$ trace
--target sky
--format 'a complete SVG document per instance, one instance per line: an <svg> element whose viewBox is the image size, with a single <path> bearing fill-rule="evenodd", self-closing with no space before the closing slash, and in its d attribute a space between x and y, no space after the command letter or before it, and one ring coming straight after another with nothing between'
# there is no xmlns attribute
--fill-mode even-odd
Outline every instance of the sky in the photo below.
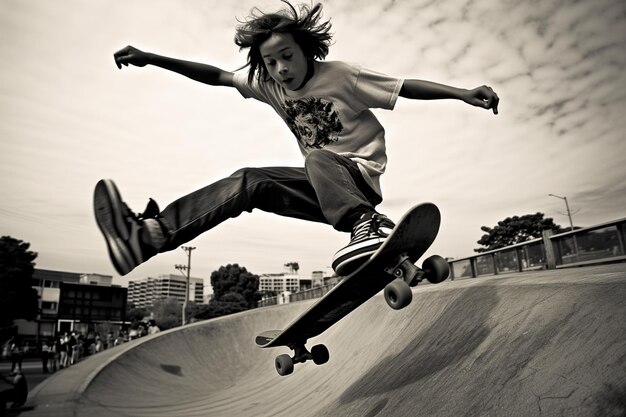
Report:
<svg viewBox="0 0 626 417"><path fill-rule="evenodd" d="M412 205L430 200L442 211L441 231L429 254L460 258L472 255L483 225L493 226L506 217L541 212L568 227L564 201L547 195L567 196L576 226L589 226L626 217L626 2L619 0L420 0L392 1L332 0L324 2L324 17L332 19L334 43L326 60L343 60L394 76L429 80L463 88L490 85L500 97L499 116L454 100L426 101L399 99L394 110L373 110L385 128L389 161L382 183L385 200L377 209L396 220ZM38 255L36 268L112 275L115 284L126 285L129 280L179 272L173 266L188 262L182 249L160 254L122 278L114 271L93 216L92 193L98 179L113 178L129 207L140 213L151 196L161 207L244 166L303 166L294 136L269 106L242 98L235 89L207 86L155 67L116 69L112 53L129 44L146 51L211 64L233 72L246 62L233 41L236 24L255 6L270 12L283 6L278 0L103 1L0 0L0 234L26 241ZM256 274L282 272L284 263L298 261L303 278L316 270L328 270L334 252L348 242L349 236L326 225L280 217L256 210L226 222L188 243L192 247L191 275L207 279L222 265L237 263Z"/></svg>

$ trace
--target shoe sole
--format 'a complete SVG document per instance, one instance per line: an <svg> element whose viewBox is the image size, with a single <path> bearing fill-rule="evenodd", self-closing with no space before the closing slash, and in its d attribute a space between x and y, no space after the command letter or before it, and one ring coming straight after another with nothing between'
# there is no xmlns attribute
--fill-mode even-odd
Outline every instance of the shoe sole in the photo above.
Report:
<svg viewBox="0 0 626 417"><path fill-rule="evenodd" d="M133 234L138 233L138 227L133 224L129 233L124 216L124 207L118 190L113 181L104 179L98 182L94 191L94 211L96 222L106 242L110 258L117 272L121 275L125 275L142 262L137 262L137 257L134 253L132 246L129 242L133 240Z"/></svg>
<svg viewBox="0 0 626 417"><path fill-rule="evenodd" d="M369 259L383 243L384 239L382 238L377 241L368 240L360 245L353 245L345 248L336 253L333 261L331 265L334 271L341 276L346 276L355 271Z"/></svg>

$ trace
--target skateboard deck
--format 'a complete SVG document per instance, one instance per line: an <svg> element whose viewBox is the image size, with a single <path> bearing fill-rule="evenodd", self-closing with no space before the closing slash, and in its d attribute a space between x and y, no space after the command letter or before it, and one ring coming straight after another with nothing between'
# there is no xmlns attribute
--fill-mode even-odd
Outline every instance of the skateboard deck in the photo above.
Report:
<svg viewBox="0 0 626 417"><path fill-rule="evenodd" d="M304 346L309 339L319 335L385 288L385 299L392 308L402 308L410 303L412 295L409 286L413 286L426 277L432 282L440 282L447 278L449 271L447 264L441 257L436 256L426 259L423 270L413 265L430 247L437 235L440 224L440 212L433 203L424 203L411 208L400 220L384 243L361 267L346 277L342 281L283 330L268 330L258 335L255 340L258 346L264 348L286 346L295 351L295 356L281 355L276 360L276 367L281 376L293 372L293 363L304 362L311 359L319 365L328 361L328 351L324 345L314 346L310 353Z"/></svg>

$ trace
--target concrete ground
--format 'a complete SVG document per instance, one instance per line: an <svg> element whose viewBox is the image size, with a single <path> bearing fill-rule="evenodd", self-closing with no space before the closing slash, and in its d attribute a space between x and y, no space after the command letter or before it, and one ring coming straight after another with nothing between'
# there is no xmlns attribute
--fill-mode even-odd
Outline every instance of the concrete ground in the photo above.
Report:
<svg viewBox="0 0 626 417"><path fill-rule="evenodd" d="M504 275L417 286L411 306L397 312L389 308L380 294L308 344L325 343L330 351L330 362L319 367L310 362L296 366L293 375L281 378L274 369L274 356L289 352L288 348L260 349L254 345L254 337L263 330L282 328L310 306L314 300L259 309L187 326L141 339L104 352L48 377L31 392L24 416L174 416L401 416L624 416L626 412L626 263Z"/></svg>

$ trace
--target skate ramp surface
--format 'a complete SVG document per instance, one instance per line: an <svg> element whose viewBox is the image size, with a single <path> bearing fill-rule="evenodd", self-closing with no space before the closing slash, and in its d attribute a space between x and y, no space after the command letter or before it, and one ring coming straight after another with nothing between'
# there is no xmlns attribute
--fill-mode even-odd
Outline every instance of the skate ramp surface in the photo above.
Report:
<svg viewBox="0 0 626 417"><path fill-rule="evenodd" d="M325 343L330 351L330 360L326 365L296 364L294 374L281 378L273 368L276 355L291 352L286 348L262 349L255 346L253 337L265 330L285 327L315 300L259 309L195 324L134 341L102 353L48 378L32 392L28 403L36 408L23 415L130 416L402 416L622 416L626 411L626 264L610 265L477 278L416 287L412 304L402 311L391 310L379 294L309 344Z"/></svg>

